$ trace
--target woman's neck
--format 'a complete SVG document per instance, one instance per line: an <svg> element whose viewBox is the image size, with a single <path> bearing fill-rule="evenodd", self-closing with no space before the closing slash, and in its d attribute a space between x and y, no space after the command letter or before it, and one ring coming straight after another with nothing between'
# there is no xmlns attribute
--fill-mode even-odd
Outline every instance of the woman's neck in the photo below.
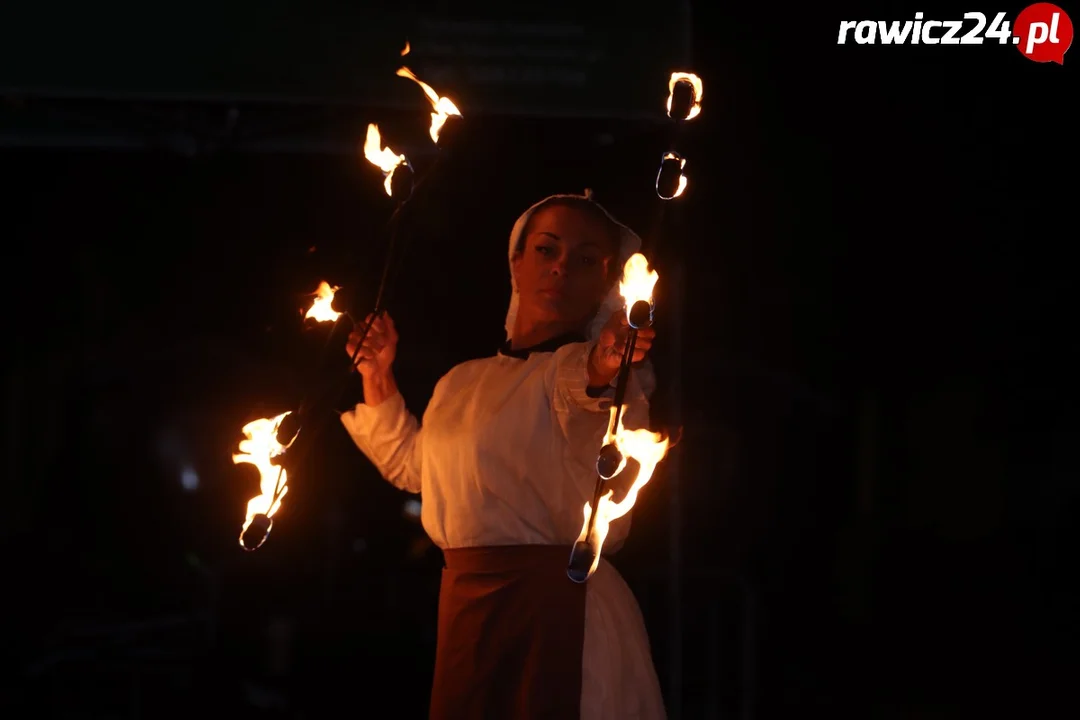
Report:
<svg viewBox="0 0 1080 720"><path fill-rule="evenodd" d="M557 321L523 322L519 317L514 328L511 339L511 348L515 350L533 347L557 337L568 333L581 331L577 324Z"/></svg>

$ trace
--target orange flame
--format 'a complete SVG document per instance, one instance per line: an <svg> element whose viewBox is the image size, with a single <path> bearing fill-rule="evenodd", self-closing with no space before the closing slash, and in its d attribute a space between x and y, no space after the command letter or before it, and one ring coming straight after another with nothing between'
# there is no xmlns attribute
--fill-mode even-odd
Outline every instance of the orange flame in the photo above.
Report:
<svg viewBox="0 0 1080 720"><path fill-rule="evenodd" d="M409 68L403 66L397 70L396 75L407 78L419 85L429 100L433 108L431 125L429 132L433 142L438 143L440 133L450 115L461 116L460 112L451 100L445 97L440 97L430 86L418 79Z"/></svg>
<svg viewBox="0 0 1080 720"><path fill-rule="evenodd" d="M648 260L642 253L635 253L627 259L619 285L619 291L625 302L625 308L628 319L631 309L636 302L643 300L652 304L652 296L655 285L658 280L658 273L654 270L649 270Z"/></svg>
<svg viewBox="0 0 1080 720"><path fill-rule="evenodd" d="M281 501L287 492L287 472L283 467L273 464L272 460L286 449L277 441L277 432L282 421L289 413L287 412L273 418L261 418L248 423L241 429L245 439L238 444L239 453L233 455L234 464L247 463L256 466L260 476L260 494L252 498L247 505L246 516L241 535L246 531L257 514L264 514L271 519L281 506Z"/></svg>
<svg viewBox="0 0 1080 720"><path fill-rule="evenodd" d="M332 287L325 281L321 281L315 293L315 299L305 315L305 319L311 318L318 322L332 322L337 320L341 314L333 310L332 305L336 291L341 288L336 287Z"/></svg>
<svg viewBox="0 0 1080 720"><path fill-rule="evenodd" d="M622 417L625 413L625 405L616 429L608 431L605 442L613 442L623 456L620 474L625 468L627 458L633 458L639 465L638 473L625 497L619 503L613 500L614 491L610 490L598 500L592 542L594 558L590 573L595 572L611 522L624 516L633 508L639 492L650 480L658 464L665 457L670 445L669 439L645 429L628 430L623 427ZM591 503L585 503L583 508L584 520L578 542L586 542L591 512ZM614 423L616 408L612 407L610 425Z"/></svg>
<svg viewBox="0 0 1080 720"><path fill-rule="evenodd" d="M409 164L406 156L397 154L388 147L383 147L380 133L377 124L369 124L363 150L364 155L367 161L379 168L384 173L384 188L388 196L392 196L392 180L394 172L398 167Z"/></svg>
<svg viewBox="0 0 1080 720"><path fill-rule="evenodd" d="M694 102L688 115L686 120L690 120L698 116L701 111L701 102L703 95L703 81L696 75L692 73L678 72L673 72L669 81L669 94L666 105L669 116L671 112L675 86L682 80L688 81L692 86L694 90Z"/></svg>

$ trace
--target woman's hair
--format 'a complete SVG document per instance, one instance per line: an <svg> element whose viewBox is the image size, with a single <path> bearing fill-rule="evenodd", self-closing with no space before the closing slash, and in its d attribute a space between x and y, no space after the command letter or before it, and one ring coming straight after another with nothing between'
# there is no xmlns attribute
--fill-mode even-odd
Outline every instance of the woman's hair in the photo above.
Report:
<svg viewBox="0 0 1080 720"><path fill-rule="evenodd" d="M515 250L516 254L522 252L536 215L542 210L554 207L562 207L579 211L584 215L593 219L605 230L605 239L608 244L613 261L609 267L609 281L614 282L619 276L622 269L618 262L622 238L622 228L598 205L587 197L555 197L543 203L534 209L524 227Z"/></svg>

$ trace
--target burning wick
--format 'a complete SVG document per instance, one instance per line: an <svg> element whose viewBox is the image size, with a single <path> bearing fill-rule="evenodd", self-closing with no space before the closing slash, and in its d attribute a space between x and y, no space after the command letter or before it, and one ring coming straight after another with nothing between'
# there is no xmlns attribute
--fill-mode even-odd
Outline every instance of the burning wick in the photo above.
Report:
<svg viewBox="0 0 1080 720"><path fill-rule="evenodd" d="M412 185L413 169L405 155L398 154L389 148L382 145L381 134L376 124L369 124L363 149L363 153L366 160L380 169L384 176L384 188L388 196L403 202L412 193Z"/></svg>
<svg viewBox="0 0 1080 720"><path fill-rule="evenodd" d="M591 503L585 503L583 510L584 520L581 532L572 552L567 572L571 580L582 584L593 574L598 566L604 541L609 531L611 522L624 516L633 508L640 490L649 482L656 467L665 456L669 447L669 439L645 429L626 430L620 417L615 431L610 430L605 440L605 447L610 443L619 455L619 472L626 468L627 458L632 458L640 465L637 475L623 500L617 503L613 501L614 491L610 489L597 499L595 520L593 517ZM623 408L611 407L612 425L617 415L622 415Z"/></svg>
<svg viewBox="0 0 1080 720"><path fill-rule="evenodd" d="M253 551L264 543L272 526L272 518L281 506L281 501L287 492L287 470L278 464L285 450L277 436L281 424L290 413L286 412L273 418L261 418L248 423L241 429L245 439L240 442L238 447L239 453L233 455L234 464L247 463L255 466L260 476L260 494L248 501L246 512L246 517L239 540L241 546L244 550Z"/></svg>
<svg viewBox="0 0 1080 720"><path fill-rule="evenodd" d="M691 120L699 115L701 111L701 102L703 95L703 81L693 73L673 72L669 81L669 95L667 101L667 110L669 117L677 121Z"/></svg>
<svg viewBox="0 0 1080 720"><path fill-rule="evenodd" d="M687 187L688 181L682 171L687 161L675 152L667 152L663 157L661 166L656 181L656 192L661 199L668 200L681 196Z"/></svg>
<svg viewBox="0 0 1080 720"><path fill-rule="evenodd" d="M653 317L653 306L649 301L643 300L637 300L630 309L628 316L628 322L631 327L636 330L647 328L652 325Z"/></svg>
<svg viewBox="0 0 1080 720"><path fill-rule="evenodd" d="M401 77L408 78L419 85L429 100L433 108L431 115L432 119L429 133L434 143L438 143L441 132L449 117L454 116L461 117L461 113L450 99L438 95L430 86L418 79L414 73L407 67L403 66L397 70L396 74Z"/></svg>
<svg viewBox="0 0 1080 720"><path fill-rule="evenodd" d="M610 480L620 473L624 469L626 464L626 460L610 436L611 432L609 429L605 442L597 459L596 465L598 474L605 480Z"/></svg>
<svg viewBox="0 0 1080 720"><path fill-rule="evenodd" d="M347 314L351 311L354 299L355 292L350 288L337 288L331 303L331 309L340 314Z"/></svg>
<svg viewBox="0 0 1080 720"><path fill-rule="evenodd" d="M272 520L265 514L260 513L253 516L250 523L242 533L240 540L241 547L248 552L256 550L264 543L268 536L272 527Z"/></svg>
<svg viewBox="0 0 1080 720"><path fill-rule="evenodd" d="M319 323L336 321L342 314L333 310L333 305L335 294L340 288L331 286L325 281L321 281L315 293L315 300L304 316L305 320L311 319Z"/></svg>
<svg viewBox="0 0 1080 720"><path fill-rule="evenodd" d="M624 300L628 322L632 328L639 329L651 325L653 304L652 296L659 277L655 270L650 270L647 258L642 253L634 253L625 263L622 277L619 284L619 291Z"/></svg>

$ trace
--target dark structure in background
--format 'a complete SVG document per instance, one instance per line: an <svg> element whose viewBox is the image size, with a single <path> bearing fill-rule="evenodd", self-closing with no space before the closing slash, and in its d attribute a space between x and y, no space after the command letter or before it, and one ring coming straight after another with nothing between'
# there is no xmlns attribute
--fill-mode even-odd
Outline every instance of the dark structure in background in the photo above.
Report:
<svg viewBox="0 0 1080 720"><path fill-rule="evenodd" d="M268 717L391 706L403 717L422 717L429 678L439 560L398 492L379 480L339 432L294 484L267 546L243 555L235 539L255 477L229 461L244 421L288 409L309 380L326 331L304 331L297 312L321 278L373 287L388 199L356 148L368 121L417 163L430 162L426 106L416 86L392 75L400 61L457 101L469 120L466 157L414 220L406 284L390 306L403 335L400 373L409 406L420 412L436 379L454 363L497 347L507 298L502 241L519 211L544 193L591 186L619 217L649 233L667 73L681 58L689 16L661 8L597 8L587 17L551 6L504 16L489 8L418 3L396 19L386 9L353 18L263 4L142 22L137 8L96 8L43 32L22 31L33 8L2 9L3 173L8 190L6 292L13 338L4 360L7 476L3 526L22 591L13 594L19 717L172 716L213 708ZM1058 700L1077 667L1067 548L1076 506L1070 353L1065 252L1071 143L1061 118L1072 66L1037 66L1000 48L834 48L836 15L760 19L696 7L691 68L705 77L705 113L686 139L690 189L670 235L657 244L661 295L658 421L684 424L684 440L643 494L619 565L641 599L673 717L788 717L811 710L866 717L965 717L991 709L1035 710Z"/></svg>

